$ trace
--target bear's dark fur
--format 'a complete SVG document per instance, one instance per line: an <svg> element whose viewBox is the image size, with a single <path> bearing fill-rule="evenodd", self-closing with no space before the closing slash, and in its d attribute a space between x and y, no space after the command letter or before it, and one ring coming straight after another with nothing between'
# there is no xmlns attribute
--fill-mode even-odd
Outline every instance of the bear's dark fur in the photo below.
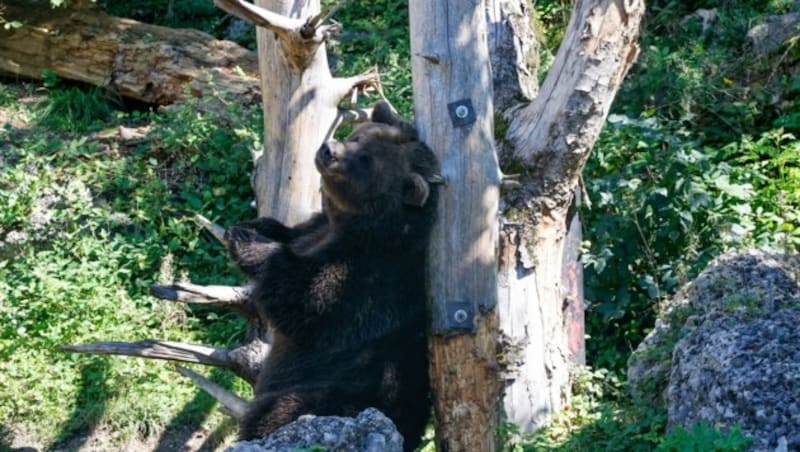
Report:
<svg viewBox="0 0 800 452"><path fill-rule="evenodd" d="M380 103L374 108L371 122L360 125L342 142L328 142L319 149L314 160L323 180L323 211L296 227L287 227L274 219L264 218L231 227L228 231L229 252L240 269L255 282L252 299L274 328L274 341L255 388L255 396L241 425L241 439L263 437L303 414L354 416L365 408L376 407L394 421L405 440L405 450L417 448L430 413L426 328L425 252L435 215L438 190L429 183L438 173L438 164L432 151L417 139L416 130L393 113L388 104Z"/></svg>

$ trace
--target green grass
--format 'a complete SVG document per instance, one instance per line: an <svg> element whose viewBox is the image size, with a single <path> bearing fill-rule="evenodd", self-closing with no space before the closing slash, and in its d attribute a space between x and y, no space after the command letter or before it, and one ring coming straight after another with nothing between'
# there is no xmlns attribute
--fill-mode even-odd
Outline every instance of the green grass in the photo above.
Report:
<svg viewBox="0 0 800 452"><path fill-rule="evenodd" d="M19 427L47 446L95 428L113 432L112 441L156 434L168 427L222 425L211 399L177 376L167 363L130 358L87 356L62 353L59 345L111 340L132 341L149 338L223 345L236 343L243 332L242 322L231 313L205 308L190 308L157 300L147 295L150 284L187 276L197 283L236 283L240 278L229 266L221 246L205 235L190 217L199 212L225 224L251 217L249 181L251 138L260 136L261 118L257 111L228 111L223 118L202 114L191 104L162 115L117 113L93 119L92 128L121 124L152 127L149 142L132 147L95 135L70 133L84 128L51 128L40 134L41 121L32 129L3 128L7 143L0 151L4 158L0 186L0 371L0 425ZM248 389L225 372L213 371L214 379L237 391ZM17 117L38 118L43 107L15 105ZM69 113L52 111L50 119L69 121ZM93 96L91 89L79 96Z"/></svg>

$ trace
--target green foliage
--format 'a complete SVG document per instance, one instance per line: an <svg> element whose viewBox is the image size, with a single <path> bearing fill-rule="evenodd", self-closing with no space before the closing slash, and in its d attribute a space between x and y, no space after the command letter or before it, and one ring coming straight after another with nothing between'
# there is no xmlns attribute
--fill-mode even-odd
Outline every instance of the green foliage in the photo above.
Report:
<svg viewBox="0 0 800 452"><path fill-rule="evenodd" d="M593 371L587 368L576 368L573 373L573 398L571 404L555 417L546 428L532 435L521 435L516 426L505 424L500 431L504 446L503 450L509 452L553 451L575 452L614 451L652 451L661 440L667 416L660 407L638 407L626 401L618 401L624 388L622 383L614 374L602 369Z"/></svg>
<svg viewBox="0 0 800 452"><path fill-rule="evenodd" d="M565 0L534 0L533 4L534 12L534 27L537 33L539 33L543 45L547 52L555 53L563 38L572 10L572 2Z"/></svg>
<svg viewBox="0 0 800 452"><path fill-rule="evenodd" d="M411 85L410 48L408 32L408 10L406 1L398 0L350 0L346 7L339 10L335 18L344 24L345 33L338 41L330 44L329 49L332 70L338 74L355 74L366 70L375 64L381 72L381 78L386 96L402 115L410 118L413 114ZM323 2L324 7L338 2L332 0Z"/></svg>
<svg viewBox="0 0 800 452"><path fill-rule="evenodd" d="M694 276L714 257L729 247L764 246L799 250L800 202L798 198L798 142L794 134L798 125L800 77L786 70L788 58L753 58L744 42L747 30L761 14L780 11L782 4L753 2L719 5L717 22L705 31L697 19L683 19L704 4L667 1L650 5L641 58L626 80L614 108L620 114L612 115L594 150L584 174L591 205L582 213L586 240L586 299L589 304L587 354L591 363L623 373L628 355L653 325L656 304Z"/></svg>
<svg viewBox="0 0 800 452"><path fill-rule="evenodd" d="M93 87L86 89L73 86L62 86L63 83L56 74L46 69L43 74L43 83L47 96L37 108L36 118L40 125L52 130L64 132L81 132L101 126L111 118L118 100L112 94L101 87Z"/></svg>
<svg viewBox="0 0 800 452"><path fill-rule="evenodd" d="M736 452L748 450L752 440L743 434L740 428L734 427L725 432L712 427L702 422L695 425L690 431L680 427L673 428L666 436L661 444L656 448L656 452Z"/></svg>
<svg viewBox="0 0 800 452"><path fill-rule="evenodd" d="M98 5L106 12L113 15L130 18L148 23L176 28L193 28L207 32L220 39L225 39L226 30L235 18L218 9L211 0L187 0L175 1L153 0L141 0L134 2L123 2L112 0L98 0ZM251 26L248 34L236 40L241 44L246 45L250 48L255 48L255 31Z"/></svg>
<svg viewBox="0 0 800 452"><path fill-rule="evenodd" d="M798 75L786 70L797 57L788 53L778 58L752 55L747 30L767 15L784 11L786 2L739 2L720 5L712 2L718 13L717 20L705 29L701 19L689 15L700 6L685 2L670 1L663 5L649 5L648 25L642 39L642 54L622 88L616 108L632 117L644 116L686 122L705 144L725 144L745 133L757 135L777 126L794 132L799 122L795 121L799 84Z"/></svg>
<svg viewBox="0 0 800 452"><path fill-rule="evenodd" d="M241 339L244 327L234 314L210 308L191 308L158 301L147 295L151 283L187 277L198 282L237 283L239 279L214 240L203 235L191 217L197 212L227 222L251 217L249 184L250 148L260 141L262 122L259 111L246 111L234 106L219 114L203 113L199 105L190 104L168 110L164 115L114 113L126 126L151 125L150 143L130 147L96 137L8 130L8 142L0 152L3 176L0 180L0 326L0 424L17 425L48 444L68 439L76 433L98 425L113 433L113 440L122 441L133 435L152 434L172 425L221 424L220 416L211 412L213 400L179 379L164 363L133 359L74 355L59 352L58 345L109 340L133 341L151 338L226 345ZM225 386L247 391L243 383L222 372L212 372L212 378ZM54 112L53 120L68 121Z"/></svg>
<svg viewBox="0 0 800 452"><path fill-rule="evenodd" d="M573 372L573 397L570 405L555 417L545 429L533 434L521 434L518 427L512 424L502 424L498 432L505 452L561 451L570 452L621 451L662 452L709 451L746 451L751 441L737 427L718 429L701 423L694 426L690 432L678 426L665 435L666 413L663 407L637 405L624 395L625 386L614 374L603 369L575 368Z"/></svg>

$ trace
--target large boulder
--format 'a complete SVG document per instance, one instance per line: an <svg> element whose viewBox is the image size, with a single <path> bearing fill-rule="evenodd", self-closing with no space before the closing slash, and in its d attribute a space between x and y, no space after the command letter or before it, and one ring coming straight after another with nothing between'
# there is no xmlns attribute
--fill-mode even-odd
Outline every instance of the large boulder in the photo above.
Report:
<svg viewBox="0 0 800 452"><path fill-rule="evenodd" d="M800 256L752 250L722 256L714 261L691 283L682 289L666 304L655 328L634 353L629 363L628 377L633 396L648 402L667 404L668 427L681 426L688 428L701 421L720 427L739 425L745 433L753 437L753 450L800 450L800 283Z"/></svg>
<svg viewBox="0 0 800 452"><path fill-rule="evenodd" d="M332 416L320 416L306 415L274 432L264 439L239 442L228 448L226 452L292 452L300 450L320 450L328 452L403 452L403 440L392 421L376 409L370 408L361 412L356 418Z"/></svg>

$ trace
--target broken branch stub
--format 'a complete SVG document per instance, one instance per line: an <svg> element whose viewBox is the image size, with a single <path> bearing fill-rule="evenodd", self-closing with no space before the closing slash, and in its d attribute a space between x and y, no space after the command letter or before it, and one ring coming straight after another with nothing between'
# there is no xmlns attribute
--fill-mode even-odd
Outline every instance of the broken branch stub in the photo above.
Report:
<svg viewBox="0 0 800 452"><path fill-rule="evenodd" d="M272 31L277 35L288 64L295 69L301 71L309 67L317 52L317 48L327 40L339 34L341 28L340 24L323 25L320 19L325 16L319 14L313 15L304 20L287 17L243 0L214 0L215 5L224 11L265 29Z"/></svg>
<svg viewBox="0 0 800 452"><path fill-rule="evenodd" d="M238 420L242 419L247 409L247 402L233 393L223 388L205 377L181 366L176 366L176 371L182 375L188 378L197 386L204 390L222 405L222 411Z"/></svg>
<svg viewBox="0 0 800 452"><path fill-rule="evenodd" d="M228 245L225 239L225 228L214 223L202 215L197 214L194 219L205 229L224 245Z"/></svg>

